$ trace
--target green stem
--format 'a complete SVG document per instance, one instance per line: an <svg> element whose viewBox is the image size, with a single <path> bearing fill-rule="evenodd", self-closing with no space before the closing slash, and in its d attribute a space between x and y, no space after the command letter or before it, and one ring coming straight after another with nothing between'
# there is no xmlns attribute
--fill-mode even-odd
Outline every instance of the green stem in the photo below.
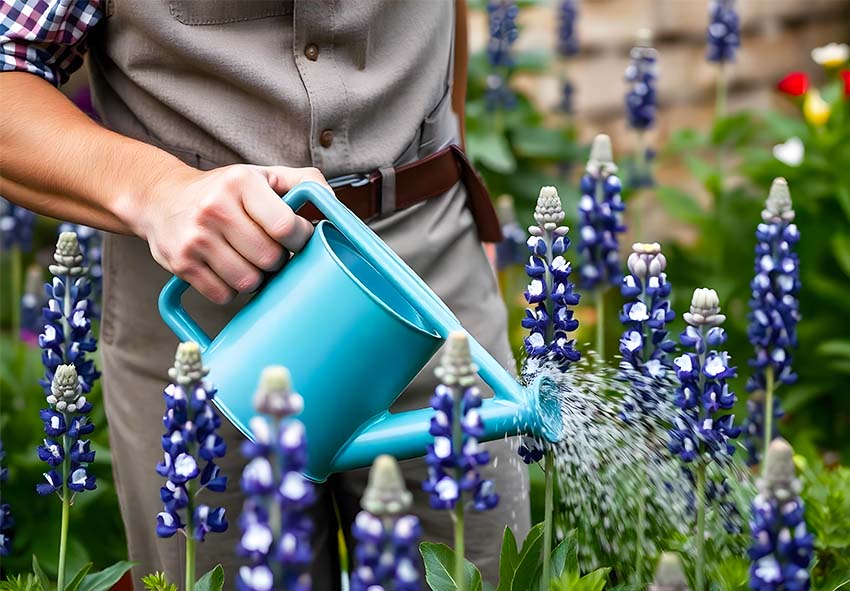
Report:
<svg viewBox="0 0 850 591"><path fill-rule="evenodd" d="M696 551L695 560L695 587L694 591L705 591L705 516L706 512L705 501L706 477L706 466L702 461L700 465L697 469L696 496L695 500L697 511Z"/></svg>
<svg viewBox="0 0 850 591"><path fill-rule="evenodd" d="M459 497L455 505L453 514L455 546L455 559L454 572L457 591L465 591L466 587L464 556L465 552L464 545L464 503L463 492L459 490ZM461 422L463 393L461 388L454 388L454 407L452 431L453 439L453 447L456 453L461 453L463 446L463 434ZM462 470L458 467L455 474L459 483L462 476Z"/></svg>
<svg viewBox="0 0 850 591"><path fill-rule="evenodd" d="M186 539L186 555L185 584L184 591L193 591L195 585L196 549L196 541L193 536L194 498L194 493L192 483L190 482L186 484L188 503L186 511L186 524L184 532Z"/></svg>
<svg viewBox="0 0 850 591"><path fill-rule="evenodd" d="M641 130L637 132L635 160L635 175L640 178L649 178L649 167L646 152L646 135L645 131ZM632 214L631 217L634 237L637 242L642 241L641 215L636 206L637 202L637 197L644 191L638 190L633 194L629 207Z"/></svg>
<svg viewBox="0 0 850 591"><path fill-rule="evenodd" d="M549 591L550 581L550 559L552 551L554 507L554 453L548 445L545 452L545 463L544 467L545 479L544 529L543 532L543 557L542 575L540 581L540 591Z"/></svg>
<svg viewBox="0 0 850 591"><path fill-rule="evenodd" d="M775 384L773 367L768 366L765 371L765 377L766 383L765 390L764 413L763 448L761 467L760 471L763 477L767 473L768 453L768 449L772 439L774 407L774 394Z"/></svg>
<svg viewBox="0 0 850 591"><path fill-rule="evenodd" d="M718 74L716 84L716 100L715 121L726 116L728 87L727 72L726 66L722 61L718 65Z"/></svg>
<svg viewBox="0 0 850 591"><path fill-rule="evenodd" d="M595 292L596 316L596 349L601 361L604 361L605 357L605 325L604 321L605 315L604 290L602 288L598 288Z"/></svg>
<svg viewBox="0 0 850 591"><path fill-rule="evenodd" d="M18 338L20 334L21 324L21 308L22 286L22 254L20 248L16 246L11 249L11 267L10 271L12 292L11 297L11 311L13 338Z"/></svg>
<svg viewBox="0 0 850 591"><path fill-rule="evenodd" d="M60 532L57 587L57 591L62 591L65 586L65 571L67 551L67 544L71 501L70 490L68 487L68 481L70 473L70 453L68 437L64 434L63 439L63 445L66 455L62 467L62 508ZM70 424L70 417L64 412L66 424Z"/></svg>

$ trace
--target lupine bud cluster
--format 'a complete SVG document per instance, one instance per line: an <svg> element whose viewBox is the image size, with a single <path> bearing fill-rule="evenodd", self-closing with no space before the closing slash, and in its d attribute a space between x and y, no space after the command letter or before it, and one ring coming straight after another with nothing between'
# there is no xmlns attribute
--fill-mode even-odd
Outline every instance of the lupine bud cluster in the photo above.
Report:
<svg viewBox="0 0 850 591"><path fill-rule="evenodd" d="M40 460L48 464L50 470L44 474L45 482L38 484L36 488L39 495L48 495L55 492L62 498L65 485L73 494L96 489L95 477L88 472L88 465L95 460L95 452L90 449L90 441L80 437L94 431L94 425L90 423L87 415L92 407L83 394L80 380L74 364L56 366L53 376L50 393L47 397L49 408L39 411L46 437L36 450Z"/></svg>
<svg viewBox="0 0 850 591"><path fill-rule="evenodd" d="M505 70L511 68L514 64L511 48L518 36L518 30L516 24L516 18L518 14L518 8L514 0L490 0L487 6L489 26L489 38L487 46L488 60L494 71L487 77L486 102L488 109L512 109L516 104L516 96L508 86L505 76Z"/></svg>
<svg viewBox="0 0 850 591"><path fill-rule="evenodd" d="M4 250L13 248L17 248L25 252L30 250L32 246L33 230L35 214L24 208L13 204L0 197L0 241Z"/></svg>
<svg viewBox="0 0 850 591"><path fill-rule="evenodd" d="M88 270L88 276L92 284L92 296L96 301L101 293L103 272L102 265L102 235L98 230L84 225L65 222L59 228L60 232L74 232L77 236L81 251L84 258L84 263ZM92 302L92 315L98 318L99 312L96 308L96 302Z"/></svg>
<svg viewBox="0 0 850 591"><path fill-rule="evenodd" d="M59 236L53 258L55 262L48 267L54 277L51 283L46 285L47 305L43 310L44 326L37 340L42 350L42 361L46 370L44 378L41 382L46 395L50 395L54 372L60 364L74 364L83 393L88 393L99 375L93 360L88 358L88 354L96 350L97 342L91 331L91 284L87 277L87 268L83 266L83 256L75 233L66 231Z"/></svg>
<svg viewBox="0 0 850 591"><path fill-rule="evenodd" d="M792 370L792 349L797 346L797 325L800 319L798 295L800 287L798 255L792 250L799 240L799 230L793 222L795 216L786 180L778 177L773 183L762 214L762 221L756 229L757 244L755 251L755 275L751 283L752 295L750 302L748 335L756 356L749 361L754 370L747 384L747 391L758 393L766 389L766 371L771 371L776 383L791 384L798 378ZM750 401L751 410L747 430L752 439L750 461L758 463L758 444L764 429L763 405L757 397ZM783 415L777 399L774 403L774 415L777 419Z"/></svg>
<svg viewBox="0 0 850 591"><path fill-rule="evenodd" d="M645 244L636 242L626 264L630 273L623 278L621 292L626 301L620 313L620 321L626 328L620 340L619 350L623 358L621 364L623 368L652 380L664 377L672 365L667 355L675 348L675 342L668 338L667 324L676 318L669 301L672 286L665 277L666 260L658 243ZM660 402L657 389L639 384L637 390L626 397L622 414L624 419L629 420L635 415L651 414Z"/></svg>
<svg viewBox="0 0 850 591"><path fill-rule="evenodd" d="M657 52L652 46L651 32L643 28L639 33L637 45L631 49L630 54L631 61L625 72L625 79L628 84L628 91L625 97L627 119L631 128L642 131L650 128L654 125L656 113L656 104Z"/></svg>
<svg viewBox="0 0 850 591"><path fill-rule="evenodd" d="M242 533L237 550L249 563L238 570L237 587L240 591L271 591L276 588L297 591L309 591L312 583L308 570L312 560L311 539L313 524L307 512L316 499L314 485L301 474L307 464L307 442L303 423L292 417L303 410L303 398L293 390L290 372L282 366L271 366L264 370L254 400L254 407L260 415L251 419L250 426L255 440L243 443L242 452L249 461L242 473L241 488L247 496L239 522Z"/></svg>
<svg viewBox="0 0 850 591"><path fill-rule="evenodd" d="M419 591L421 584L421 577L417 567L418 542L422 532L418 517L406 514L412 503L412 494L406 489L401 472L395 459L387 454L377 457L370 471L368 484L361 500L362 511L356 516L351 533L358 544L355 553L355 565L351 577L351 591Z"/></svg>
<svg viewBox="0 0 850 591"><path fill-rule="evenodd" d="M164 538L171 537L178 531L196 540L203 541L209 532L224 532L227 528L224 507L213 508L197 501L196 496L204 489L215 492L223 492L226 487L226 478L215 463L215 459L225 456L226 444L217 431L221 424L221 419L212 404L215 393L214 388L205 378L209 370L203 366L200 349L197 343L187 342L178 346L173 367L168 372L172 381L163 392L166 408L163 418L166 433L162 436L163 460L156 467L157 473L168 480L160 491L165 509L157 515L157 535Z"/></svg>
<svg viewBox="0 0 850 591"><path fill-rule="evenodd" d="M737 50L740 46L740 24L738 15L735 8L735 0L711 0L709 7L709 24L706 35L707 45L707 60L721 63L735 61Z"/></svg>
<svg viewBox="0 0 850 591"><path fill-rule="evenodd" d="M484 425L478 410L482 403L475 381L477 366L473 363L466 334L462 332L454 332L449 335L441 362L435 373L441 383L430 400L435 413L430 424L430 434L434 436L434 442L427 447L428 478L423 482L423 489L430 494L430 505L436 509L453 509L458 502L463 503L463 492L472 493L472 507L479 511L491 509L497 505L499 498L492 481L481 478L478 468L489 463L489 453L480 447L478 439L484 432Z"/></svg>
<svg viewBox="0 0 850 591"><path fill-rule="evenodd" d="M626 209L621 197L621 182L616 174L617 168L613 161L611 142L607 135L599 134L594 139L585 175L581 178L580 187L582 194L579 204L580 234L579 251L583 259L580 271L582 288L592 289L604 284L619 285L621 278L618 236L626 229L622 222L622 212Z"/></svg>
<svg viewBox="0 0 850 591"><path fill-rule="evenodd" d="M674 359L674 365L680 384L676 391L674 403L680 410L674 420L675 427L671 432L670 450L687 463L702 459L724 460L734 452L734 445L730 442L740 434L740 429L734 425L734 414L719 414L732 409L736 401L736 396L729 388L726 380L735 376L735 368L731 366L728 354L721 350L709 350L709 347L718 347L726 341L727 335L720 326L726 319L720 312L719 299L714 290L702 288L694 292L689 312L684 313L684 320L688 325L680 337L681 346L691 350Z"/></svg>
<svg viewBox="0 0 850 591"><path fill-rule="evenodd" d="M804 503L799 497L801 485L796 477L792 449L784 439L774 439L768 449L767 471L758 482L758 493L752 504L752 515L750 525L752 540L749 552L752 563L750 569L750 588L756 591L807 591L810 587L810 569L812 561L814 540L812 534L808 533L804 517Z"/></svg>
<svg viewBox="0 0 850 591"><path fill-rule="evenodd" d="M2 498L0 498L0 557L9 555L11 551L12 539L11 531L14 526L14 520L11 513L11 506L7 503L2 503ZM5 457L2 441L0 441L0 484L5 483L8 478L8 469L2 464ZM0 496L2 493L2 486L0 486Z"/></svg>

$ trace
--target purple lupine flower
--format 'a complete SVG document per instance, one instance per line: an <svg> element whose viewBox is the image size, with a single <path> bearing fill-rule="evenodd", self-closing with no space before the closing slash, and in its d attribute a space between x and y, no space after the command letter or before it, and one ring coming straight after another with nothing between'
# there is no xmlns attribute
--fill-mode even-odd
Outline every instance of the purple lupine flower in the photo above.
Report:
<svg viewBox="0 0 850 591"><path fill-rule="evenodd" d="M657 52L652 46L652 33L647 29L641 29L638 33L637 43L630 52L631 61L624 74L628 89L625 96L625 106L628 124L639 134L638 147L640 151L631 167L629 176L631 188L651 187L655 184L648 164L654 153L645 145L642 133L653 127L655 122L657 101L656 92L657 66Z"/></svg>
<svg viewBox="0 0 850 591"><path fill-rule="evenodd" d="M92 284L91 316L96 318L100 315L97 305L102 289L102 279L103 275L102 262L102 235L100 231L84 225L65 222L60 225L59 232L71 231L76 233L82 254L84 258L84 264L88 270L88 276Z"/></svg>
<svg viewBox="0 0 850 591"><path fill-rule="evenodd" d="M89 464L95 460L95 452L91 451L89 441L80 439L80 435L85 435L92 432L94 428L87 416L92 407L84 395L81 381L73 364L58 365L53 373L50 393L47 397L48 409L42 409L40 415L47 436L37 448L37 457L48 465L48 472L44 473L44 481L36 486L37 492L43 496L56 492L63 499L63 490L65 486L75 494L96 489L96 481L94 476L88 472ZM71 501L73 494L67 501Z"/></svg>
<svg viewBox="0 0 850 591"><path fill-rule="evenodd" d="M0 557L9 555L11 551L12 539L12 529L14 526L14 520L12 516L10 504L2 502L2 498L0 498ZM0 440L0 484L5 483L8 478L8 469L2 464L5 457L5 452L3 448L2 440ZM0 496L2 493L2 486L0 486Z"/></svg>
<svg viewBox="0 0 850 591"><path fill-rule="evenodd" d="M639 415L649 416L653 414L661 401L659 397L662 390L652 386L655 381L664 377L673 366L667 355L675 348L675 343L668 338L667 324L675 319L669 300L672 286L665 277L666 260L658 243L647 244L635 243L626 264L631 273L623 278L621 292L626 301L620 313L620 320L625 329L620 340L619 350L623 358L620 366L626 371L626 377L634 383L635 389L625 397L621 417L628 421Z"/></svg>
<svg viewBox="0 0 850 591"><path fill-rule="evenodd" d="M67 231L59 236L53 257L55 262L48 267L54 277L51 283L44 285L48 303L43 310L44 325L38 337L38 343L42 350L42 361L45 367L45 375L40 383L49 397L55 369L61 364L74 364L83 393L88 393L100 375L89 355L97 349L97 342L91 330L91 284L87 276L88 269L82 264L84 259L76 234Z"/></svg>
<svg viewBox="0 0 850 591"><path fill-rule="evenodd" d="M527 239L526 232L517 221L513 198L509 195L502 195L497 199L496 206L497 214L502 230L503 240L496 245L496 267L500 271L512 266L522 264L525 260L525 243Z"/></svg>
<svg viewBox="0 0 850 591"><path fill-rule="evenodd" d="M560 0L558 7L558 15L559 19L558 34L558 44L557 48L558 54L564 57L572 56L578 53L579 49L578 38L576 32L576 22L579 14L577 0Z"/></svg>
<svg viewBox="0 0 850 591"><path fill-rule="evenodd" d="M157 517L157 536L170 537L179 531L188 538L203 541L208 533L224 532L228 527L223 508L213 508L198 502L196 495L204 489L219 493L226 487L226 478L220 475L214 460L224 456L226 449L225 443L217 431L221 424L221 419L212 404L216 390L205 378L209 370L203 366L198 343L188 342L178 345L174 365L168 372L172 381L163 392L166 408L163 418L166 433L162 436L163 460L156 467L157 474L167 479L160 492L164 507Z"/></svg>
<svg viewBox="0 0 850 591"><path fill-rule="evenodd" d="M302 475L307 459L307 443L303 423L292 417L303 410L303 398L292 390L291 376L286 368L272 365L264 370L254 400L255 411L265 416L254 417L249 423L255 440L243 443L242 452L249 461L242 473L241 488L247 496L239 522L242 535L236 551L248 561L238 571L237 588L243 591L267 591L282 588L298 591L309 591L311 587L309 569L312 559L311 539L313 524L307 512L316 499L314 485Z"/></svg>
<svg viewBox="0 0 850 591"><path fill-rule="evenodd" d="M489 110L514 108L517 103L516 96L507 83L507 74L514 64L511 47L518 37L518 30L516 24L516 19L519 10L514 0L490 0L487 5L489 29L489 40L487 46L487 52L488 60L493 70L486 78L486 103Z"/></svg>
<svg viewBox="0 0 850 591"><path fill-rule="evenodd" d="M804 505L799 496L801 485L796 476L792 448L785 440L778 438L769 443L766 473L758 480L758 493L753 501L750 526L752 537L749 556L752 561L750 569L750 588L756 591L807 591L810 587L810 571L813 555L814 537L807 531L804 515Z"/></svg>
<svg viewBox="0 0 850 591"><path fill-rule="evenodd" d="M792 370L792 351L797 345L797 325L800 319L798 295L800 287L799 258L793 250L799 239L799 230L793 222L795 216L787 183L784 178L776 178L773 183L762 214L763 222L758 225L756 235L758 241L755 251L755 275L751 283L752 295L750 302L748 337L754 348L755 357L749 361L754 370L747 383L747 390L754 393L764 393L766 386L766 372L771 371L776 384L793 384L798 377ZM750 413L746 425L750 455L749 461L754 464L759 462L760 448L764 433L764 397L755 395L747 402ZM772 399L774 419L783 416L779 399ZM774 420L771 437L777 437L776 421Z"/></svg>
<svg viewBox="0 0 850 591"><path fill-rule="evenodd" d="M489 453L480 447L479 438L483 433L483 424L478 409L482 403L475 381L477 367L472 361L466 334L462 332L452 332L449 336L441 363L435 372L441 382L431 399L431 406L435 411L429 430L435 441L427 447L428 478L423 482L423 489L430 494L430 505L436 509L452 509L459 503L464 504L464 491L472 495L471 502L474 509L480 511L491 509L497 505L499 496L494 492L493 482L481 478L478 468L489 463Z"/></svg>
<svg viewBox="0 0 850 591"><path fill-rule="evenodd" d="M706 34L707 46L707 59L711 62L717 62L721 63L735 61L737 50L740 46L740 24L738 15L735 8L735 0L711 0L709 7L709 23Z"/></svg>
<svg viewBox="0 0 850 591"><path fill-rule="evenodd" d="M25 252L30 250L32 246L33 230L36 215L28 209L15 205L0 196L0 242L3 246L3 250L15 248Z"/></svg>
<svg viewBox="0 0 850 591"><path fill-rule="evenodd" d="M374 462L370 471L368 484L361 500L362 511L356 516L352 529L352 535L357 542L351 579L351 591L370 591L384 589L392 589L396 591L418 591L421 586L421 577L418 567L418 543L422 530L418 517L406 514L412 503L412 494L406 489L401 472L395 459L388 455L380 455Z"/></svg>
<svg viewBox="0 0 850 591"><path fill-rule="evenodd" d="M579 204L580 237L579 250L583 260L580 269L582 287L589 289L611 285L619 285L621 278L618 236L627 229L622 222L622 213L626 209L621 197L621 182L616 174L617 168L613 161L610 137L600 133L594 139L585 175L581 178L580 187L582 194Z"/></svg>
<svg viewBox="0 0 850 591"><path fill-rule="evenodd" d="M41 267L34 264L27 269L24 292L21 298L20 306L21 310L21 340L28 345L38 346L38 336L43 327L42 310L46 303Z"/></svg>
<svg viewBox="0 0 850 591"><path fill-rule="evenodd" d="M680 383L674 401L680 411L675 418L675 428L672 432L671 451L679 455L684 462L689 463L701 458L722 460L734 452L734 447L730 441L738 436L741 430L733 425L733 414L719 414L724 410L731 410L736 401L735 395L730 391L726 380L735 376L735 368L729 365L730 358L726 352L708 349L724 344L727 335L719 325L725 321L725 316L719 313L719 300L715 291L703 288L695 290L689 312L685 313L686 329L680 336L681 345L694 351L684 353L672 361Z"/></svg>

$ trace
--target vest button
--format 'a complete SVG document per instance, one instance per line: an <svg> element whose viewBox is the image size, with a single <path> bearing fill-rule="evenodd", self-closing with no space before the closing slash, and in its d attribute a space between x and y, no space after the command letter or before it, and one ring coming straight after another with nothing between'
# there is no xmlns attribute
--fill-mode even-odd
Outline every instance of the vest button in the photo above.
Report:
<svg viewBox="0 0 850 591"><path fill-rule="evenodd" d="M325 129L327 130L322 131L319 137L319 141L321 146L325 148L329 148L333 142L333 132L329 129Z"/></svg>
<svg viewBox="0 0 850 591"><path fill-rule="evenodd" d="M319 49L317 45L311 43L306 46L304 52L306 57L311 61L316 61L318 57L319 53Z"/></svg>

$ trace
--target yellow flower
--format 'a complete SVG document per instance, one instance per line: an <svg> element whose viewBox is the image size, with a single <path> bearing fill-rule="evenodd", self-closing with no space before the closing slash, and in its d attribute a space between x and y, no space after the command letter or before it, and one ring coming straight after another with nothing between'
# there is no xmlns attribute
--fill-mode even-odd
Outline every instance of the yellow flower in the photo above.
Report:
<svg viewBox="0 0 850 591"><path fill-rule="evenodd" d="M811 89L806 94L803 105L803 113L806 121L815 126L820 126L826 123L829 118L831 113L831 109L828 103L822 99L817 89Z"/></svg>
<svg viewBox="0 0 850 591"><path fill-rule="evenodd" d="M832 42L824 46L815 48L811 52L811 56L813 61L826 68L835 68L844 64L850 57L850 47L845 43L836 43Z"/></svg>

